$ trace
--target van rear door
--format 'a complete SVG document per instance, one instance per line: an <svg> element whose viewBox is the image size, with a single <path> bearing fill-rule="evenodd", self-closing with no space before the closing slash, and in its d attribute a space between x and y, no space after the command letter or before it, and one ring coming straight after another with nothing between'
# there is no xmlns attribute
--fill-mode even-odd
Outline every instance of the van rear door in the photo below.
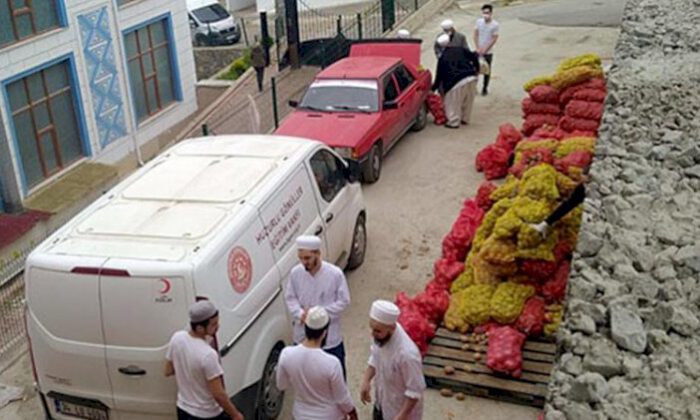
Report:
<svg viewBox="0 0 700 420"><path fill-rule="evenodd" d="M101 275L101 302L108 374L112 385L115 409L119 411L122 417L145 418L150 415L165 414L174 415L174 397L177 393L174 378L165 378L163 371L165 352L170 338L173 333L186 327L188 322L187 308L195 299L193 287L190 282L191 268L187 265L158 263L153 261L128 261L128 270L121 270L127 262L111 259L104 266L114 270L112 275Z"/></svg>
<svg viewBox="0 0 700 420"><path fill-rule="evenodd" d="M112 393L106 368L99 294L99 272L106 259L97 257L75 257L63 255L31 254L28 260L25 272L25 290L27 301L27 327L39 390L46 396L51 417L58 417L57 410L68 413L80 413L100 419L100 411L106 414L112 403Z"/></svg>

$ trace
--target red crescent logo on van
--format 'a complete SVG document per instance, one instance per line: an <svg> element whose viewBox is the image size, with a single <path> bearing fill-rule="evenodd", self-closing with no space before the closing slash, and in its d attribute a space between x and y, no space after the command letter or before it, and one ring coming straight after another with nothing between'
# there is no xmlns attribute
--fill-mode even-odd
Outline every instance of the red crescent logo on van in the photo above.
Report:
<svg viewBox="0 0 700 420"><path fill-rule="evenodd" d="M161 278L160 281L163 287L162 288L159 292L161 294L167 294L171 289L171 284L169 280L165 278Z"/></svg>
<svg viewBox="0 0 700 420"><path fill-rule="evenodd" d="M228 258L228 273L230 282L234 290L238 293L245 293L249 288L252 278L252 263L249 255L246 250L241 247L234 247L231 251Z"/></svg>

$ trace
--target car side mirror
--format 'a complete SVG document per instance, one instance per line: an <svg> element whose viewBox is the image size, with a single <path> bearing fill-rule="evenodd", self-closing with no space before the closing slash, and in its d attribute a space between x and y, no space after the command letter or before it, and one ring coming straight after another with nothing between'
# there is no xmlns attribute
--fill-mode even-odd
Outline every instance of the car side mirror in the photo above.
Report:
<svg viewBox="0 0 700 420"><path fill-rule="evenodd" d="M385 101L383 104L383 109L387 110L396 109L398 108L398 104L397 101Z"/></svg>
<svg viewBox="0 0 700 420"><path fill-rule="evenodd" d="M346 165L344 168L344 173L347 180L351 183L359 182L361 175L361 168L359 162L355 160L351 159L345 159Z"/></svg>
<svg viewBox="0 0 700 420"><path fill-rule="evenodd" d="M298 101L294 100L289 100L288 103L289 106L293 108L299 107L297 106L299 105Z"/></svg>

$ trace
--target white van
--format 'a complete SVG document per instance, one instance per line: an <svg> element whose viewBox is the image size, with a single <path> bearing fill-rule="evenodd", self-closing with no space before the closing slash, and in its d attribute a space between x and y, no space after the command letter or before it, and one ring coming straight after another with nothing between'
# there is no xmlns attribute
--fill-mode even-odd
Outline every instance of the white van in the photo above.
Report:
<svg viewBox="0 0 700 420"><path fill-rule="evenodd" d="M187 0L187 7L190 26L194 43L199 46L224 45L234 44L240 40L241 34L238 26L235 22L234 17L216 0Z"/></svg>
<svg viewBox="0 0 700 420"><path fill-rule="evenodd" d="M188 326L187 308L198 299L209 299L220 309L220 328L214 344L221 354L226 388L248 419L274 419L281 410L283 395L274 387L273 372L281 348L291 340L291 323L283 300L282 285L297 260L294 239L303 233L322 236L327 260L352 269L363 262L366 242L365 213L357 163L346 163L325 145L309 140L273 135L231 135L187 140L173 147L109 191L45 241L28 257L25 274L27 307L26 318L31 355L37 389L48 419L169 419L175 416L176 385L174 379L163 377L164 353L172 333Z"/></svg>

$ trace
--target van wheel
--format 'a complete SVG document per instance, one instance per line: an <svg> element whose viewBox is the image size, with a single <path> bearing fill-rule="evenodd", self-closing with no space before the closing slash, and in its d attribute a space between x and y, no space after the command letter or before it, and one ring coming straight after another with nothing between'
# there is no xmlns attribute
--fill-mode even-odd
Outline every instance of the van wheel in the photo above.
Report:
<svg viewBox="0 0 700 420"><path fill-rule="evenodd" d="M366 251L367 239L365 223L365 215L359 215L354 229L353 240L349 259L346 268L351 270L360 266L364 261Z"/></svg>
<svg viewBox="0 0 700 420"><path fill-rule="evenodd" d="M426 103L424 102L421 107L411 128L411 130L415 132L423 130L427 124L427 116L428 112Z"/></svg>
<svg viewBox="0 0 700 420"><path fill-rule="evenodd" d="M369 153L367 159L364 164L363 171L363 181L370 184L376 182L379 178L381 173L383 157L380 142L377 142L372 148Z"/></svg>
<svg viewBox="0 0 700 420"><path fill-rule="evenodd" d="M203 46L209 46L208 37L202 34L198 34L195 38L195 45L200 47Z"/></svg>
<svg viewBox="0 0 700 420"><path fill-rule="evenodd" d="M276 369L281 352L283 346L277 345L271 352L266 362L260 384L256 401L257 410L256 415L256 420L273 420L278 418L282 411L284 400L284 392L278 389L276 385Z"/></svg>

